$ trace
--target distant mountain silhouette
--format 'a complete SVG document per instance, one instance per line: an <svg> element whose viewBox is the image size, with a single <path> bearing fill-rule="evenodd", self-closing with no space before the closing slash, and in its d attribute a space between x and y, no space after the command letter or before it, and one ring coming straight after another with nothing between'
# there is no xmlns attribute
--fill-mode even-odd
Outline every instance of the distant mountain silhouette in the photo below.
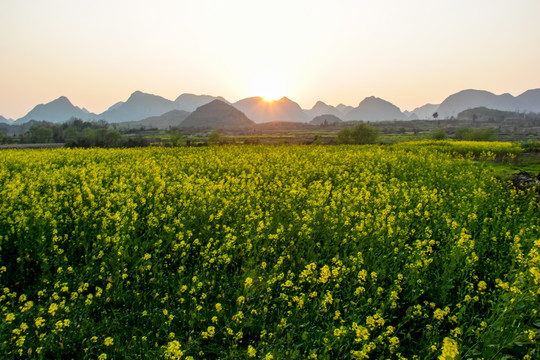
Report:
<svg viewBox="0 0 540 360"><path fill-rule="evenodd" d="M298 104L285 97L277 101L269 102L260 97L254 97L243 99L232 105L257 123L270 122L307 122L316 116L331 114L345 120L363 120L368 121L393 120L432 119L433 112L438 112L440 119L452 117L467 109L482 107L495 110L525 113L540 113L540 89L531 89L516 97L509 94L497 95L487 91L469 89L450 95L439 105L427 104L417 108L410 112L401 112L399 108L384 100L374 97L365 98L357 108L341 104L335 107L328 105L321 101L317 102L312 109L303 111ZM146 121L144 126L150 126L151 121L157 121L158 127L170 123L175 123L186 114L172 113L168 117L156 119L163 115L174 110L194 111L199 107L217 99L230 104L225 98L206 95L182 94L174 102L159 96L136 91L125 101L117 102L101 114L97 115L73 105L64 95L49 103L35 106L27 115L15 121L0 116L1 123L21 124L33 120L61 123L75 117L86 121L104 119L110 123ZM146 120L152 117L158 117L151 120Z"/></svg>
<svg viewBox="0 0 540 360"><path fill-rule="evenodd" d="M175 127L180 125L191 113L183 110L172 110L162 115L158 116L149 117L143 120L135 121L121 122L122 126L125 126L129 128L148 128L167 129L170 127Z"/></svg>
<svg viewBox="0 0 540 360"><path fill-rule="evenodd" d="M341 104L340 104L335 107L341 112L341 116L343 116L345 115L354 109L354 107L352 106Z"/></svg>
<svg viewBox="0 0 540 360"><path fill-rule="evenodd" d="M268 102L261 97L252 97L250 98L243 99L233 104L233 106L244 113L249 118L258 123L271 122L275 121L298 122L308 122L309 118L296 102L292 101L286 97L281 98L280 100Z"/></svg>
<svg viewBox="0 0 540 360"><path fill-rule="evenodd" d="M407 118L405 114L403 114L399 108L389 102L379 98L371 96L364 99L357 108L355 108L345 115L344 120L380 121L385 120L406 120Z"/></svg>
<svg viewBox="0 0 540 360"><path fill-rule="evenodd" d="M112 109L110 108L106 111L100 114L100 118L112 123L141 120L153 116L158 116L177 108L175 103L160 96L145 93L137 91L130 96L126 102L115 104Z"/></svg>
<svg viewBox="0 0 540 360"><path fill-rule="evenodd" d="M125 102L121 101L118 102L108 108L107 111L109 110L113 110L117 109L122 106Z"/></svg>
<svg viewBox="0 0 540 360"><path fill-rule="evenodd" d="M180 126L185 127L212 127L223 128L246 127L254 125L253 121L246 117L246 115L232 106L220 100L215 100L207 104L200 106L183 121Z"/></svg>
<svg viewBox="0 0 540 360"><path fill-rule="evenodd" d="M419 119L417 115L414 113L406 110L402 113L406 116L407 120L417 120Z"/></svg>
<svg viewBox="0 0 540 360"><path fill-rule="evenodd" d="M309 123L309 124L316 125L330 125L338 123L342 121L340 118L332 114L324 114L314 117Z"/></svg>
<svg viewBox="0 0 540 360"><path fill-rule="evenodd" d="M497 95L487 91L481 90L467 89L449 96L441 103L437 111L439 113L439 117L446 118L459 115L457 114L464 110L477 107L487 107L485 108L507 111L519 111L519 104L515 97L509 94Z"/></svg>
<svg viewBox="0 0 540 360"><path fill-rule="evenodd" d="M540 89L532 89L526 91L517 97L518 102L520 107L520 112L527 112L540 113Z"/></svg>
<svg viewBox="0 0 540 360"><path fill-rule="evenodd" d="M411 113L415 115L417 119L424 120L429 120L433 119L433 114L438 111L438 109L440 105L436 104L427 104L420 107L415 108ZM411 119L411 116L408 117Z"/></svg>
<svg viewBox="0 0 540 360"><path fill-rule="evenodd" d="M339 117L343 116L344 114L334 106L328 105L321 101L317 101L317 103L309 110L304 110L304 111L308 116L310 118L314 118L320 115L326 115L330 114Z"/></svg>
<svg viewBox="0 0 540 360"><path fill-rule="evenodd" d="M490 109L483 107L478 107L476 108L468 109L461 112L457 115L457 119L464 120L476 120L482 122L488 121L489 122L500 122L504 121L508 119L523 119L524 117L523 113Z"/></svg>
<svg viewBox="0 0 540 360"><path fill-rule="evenodd" d="M41 104L36 106L25 116L16 120L15 123L18 124L25 123L31 120L44 121L55 123L62 123L68 121L70 118L75 117L85 120L92 120L97 118L98 116L73 105L66 96L62 96L46 104Z"/></svg>
<svg viewBox="0 0 540 360"><path fill-rule="evenodd" d="M199 95L184 93L177 97L175 101L178 109L183 110L190 112L194 112L197 108L201 106L209 103L216 99L229 104L227 100L220 96L216 97L207 95Z"/></svg>

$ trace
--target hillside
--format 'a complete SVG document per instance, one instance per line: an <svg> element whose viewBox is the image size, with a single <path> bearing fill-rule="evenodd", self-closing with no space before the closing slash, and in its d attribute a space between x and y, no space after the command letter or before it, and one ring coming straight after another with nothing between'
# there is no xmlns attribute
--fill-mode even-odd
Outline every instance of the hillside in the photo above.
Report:
<svg viewBox="0 0 540 360"><path fill-rule="evenodd" d="M171 127L175 127L180 125L191 113L186 111L180 110L172 110L162 115L158 116L149 117L143 120L126 122L121 123L121 125L130 128L146 128L167 129Z"/></svg>
<svg viewBox="0 0 540 360"><path fill-rule="evenodd" d="M199 107L184 120L180 125L182 127L199 127L226 128L247 127L251 126L255 123L248 118L241 112L232 106L220 100L215 100L207 104Z"/></svg>
<svg viewBox="0 0 540 360"><path fill-rule="evenodd" d="M328 125L340 123L342 120L338 117L334 115L330 114L325 114L314 117L309 123L313 125Z"/></svg>
<svg viewBox="0 0 540 360"><path fill-rule="evenodd" d="M373 96L364 99L359 105L344 116L344 120L380 121L385 120L406 120L407 116L401 112L398 107L387 101Z"/></svg>

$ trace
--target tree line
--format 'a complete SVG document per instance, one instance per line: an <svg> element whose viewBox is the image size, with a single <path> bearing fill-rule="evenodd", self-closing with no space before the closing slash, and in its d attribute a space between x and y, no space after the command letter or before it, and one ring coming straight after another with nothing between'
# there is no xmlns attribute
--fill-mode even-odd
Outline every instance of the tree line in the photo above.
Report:
<svg viewBox="0 0 540 360"><path fill-rule="evenodd" d="M148 140L140 136L130 137L123 135L118 131L112 128L105 120L91 121L86 121L76 118L72 118L68 122L60 124L47 122L35 122L22 134L17 138L10 138L0 133L0 142L7 143L34 144L63 143L67 147L126 147L145 146L149 145Z"/></svg>

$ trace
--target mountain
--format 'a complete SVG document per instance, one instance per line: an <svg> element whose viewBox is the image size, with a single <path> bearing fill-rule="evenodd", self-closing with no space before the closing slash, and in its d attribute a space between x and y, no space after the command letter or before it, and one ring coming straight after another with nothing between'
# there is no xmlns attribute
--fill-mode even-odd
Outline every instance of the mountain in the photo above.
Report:
<svg viewBox="0 0 540 360"><path fill-rule="evenodd" d="M460 112L467 109L479 107L485 107L491 109L506 111L519 111L520 105L518 100L513 96L509 94L496 95L488 91L469 89L468 90L464 90L449 96L441 103L437 111L440 118L446 118L459 115L457 114Z"/></svg>
<svg viewBox="0 0 540 360"><path fill-rule="evenodd" d="M355 107L346 105L342 104L340 104L335 107L341 112L341 116L343 116L345 115L354 109L354 108Z"/></svg>
<svg viewBox="0 0 540 360"><path fill-rule="evenodd" d="M406 110L402 113L406 116L407 120L419 120L418 116L414 113Z"/></svg>
<svg viewBox="0 0 540 360"><path fill-rule="evenodd" d="M284 97L276 101L267 101L260 97L253 97L249 98L243 99L233 104L233 106L244 113L249 118L258 123L278 121L295 122L308 122L309 118L296 102L292 101L286 97Z"/></svg>
<svg viewBox="0 0 540 360"><path fill-rule="evenodd" d="M380 121L385 120L405 120L407 119L406 115L402 113L398 107L385 100L372 96L364 99L357 108L355 108L345 115L344 120Z"/></svg>
<svg viewBox="0 0 540 360"><path fill-rule="evenodd" d="M216 127L223 128L246 127L254 125L253 121L246 117L246 115L232 106L220 100L217 99L205 105L199 107L182 122L180 126L185 127Z"/></svg>
<svg viewBox="0 0 540 360"><path fill-rule="evenodd" d="M7 119L4 117L0 115L0 123L11 124L12 122L11 120Z"/></svg>
<svg viewBox="0 0 540 360"><path fill-rule="evenodd" d="M343 115L340 110L333 106L328 105L321 101L319 101L309 110L304 110L304 111L308 116L310 118L314 118L320 115L326 115L330 114L335 116L338 117L343 116Z"/></svg>
<svg viewBox="0 0 540 360"><path fill-rule="evenodd" d="M25 116L16 120L15 123L18 124L25 123L31 120L46 121L56 123L61 123L69 120L73 117L79 118L83 120L89 120L96 119L97 115L88 112L72 104L67 97L63 96L46 104L41 104L36 106Z"/></svg>
<svg viewBox="0 0 540 360"><path fill-rule="evenodd" d="M115 104L108 108L108 110L113 110L117 109L125 103L125 102L120 101L120 102L115 103Z"/></svg>
<svg viewBox="0 0 540 360"><path fill-rule="evenodd" d="M309 123L309 124L316 125L332 125L341 122L340 118L332 114L325 114L314 117Z"/></svg>
<svg viewBox="0 0 540 360"><path fill-rule="evenodd" d="M121 125L131 129L136 128L147 128L167 129L171 127L175 127L180 125L191 113L183 110L172 110L162 115L158 116L149 117L143 120L135 121L122 122Z"/></svg>
<svg viewBox="0 0 540 360"><path fill-rule="evenodd" d="M540 89L531 89L533 90L528 90L522 94L517 97L518 104L519 104L521 112L527 112L540 113Z"/></svg>
<svg viewBox="0 0 540 360"><path fill-rule="evenodd" d="M130 96L126 102L117 103L100 115L100 118L112 123L121 122L142 120L152 116L159 116L177 108L176 103L159 96L136 91Z"/></svg>
<svg viewBox="0 0 540 360"><path fill-rule="evenodd" d="M424 120L429 120L433 119L433 114L438 111L439 105L437 104L427 104L420 107L415 108L411 113L415 115L416 115L417 119Z"/></svg>
<svg viewBox="0 0 540 360"><path fill-rule="evenodd" d="M524 119L528 116L521 113L515 112L490 109L483 107L478 107L476 108L468 109L461 112L457 116L458 119L463 120L476 120L480 122L502 122L508 119L513 119L511 120L520 119ZM530 112L529 115L536 116L531 113Z"/></svg>
<svg viewBox="0 0 540 360"><path fill-rule="evenodd" d="M220 96L216 97L207 95L199 95L184 93L177 97L175 101L178 109L183 110L190 112L194 111L201 106L209 103L216 99L229 104L227 100Z"/></svg>

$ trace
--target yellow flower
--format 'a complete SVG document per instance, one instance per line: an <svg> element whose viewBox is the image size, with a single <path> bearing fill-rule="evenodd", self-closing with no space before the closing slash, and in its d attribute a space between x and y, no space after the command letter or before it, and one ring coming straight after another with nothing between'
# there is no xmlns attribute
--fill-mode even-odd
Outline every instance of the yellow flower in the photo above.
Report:
<svg viewBox="0 0 540 360"><path fill-rule="evenodd" d="M451 338L447 337L443 339L442 354L437 358L440 360L452 360L456 358L459 354L458 346L457 341Z"/></svg>
<svg viewBox="0 0 540 360"><path fill-rule="evenodd" d="M103 353L98 356L98 360L106 360L107 358L107 354L105 353Z"/></svg>
<svg viewBox="0 0 540 360"><path fill-rule="evenodd" d="M10 323L15 320L15 315L13 313L10 313L6 314L6 320L9 324Z"/></svg>
<svg viewBox="0 0 540 360"><path fill-rule="evenodd" d="M107 337L106 339L105 337L104 344L106 346L112 346L114 343L114 339L111 337Z"/></svg>
<svg viewBox="0 0 540 360"><path fill-rule="evenodd" d="M180 343L176 340L172 340L174 341L169 342L165 348L164 358L167 359L180 359L184 354L185 353L181 350L181 346Z"/></svg>
<svg viewBox="0 0 540 360"><path fill-rule="evenodd" d="M253 346L249 345L248 348L247 352L249 357L255 357L256 355L256 350Z"/></svg>
<svg viewBox="0 0 540 360"><path fill-rule="evenodd" d="M43 326L44 326L45 322L45 320L41 317L39 317L35 319L35 325L37 329L38 327L38 329Z"/></svg>
<svg viewBox="0 0 540 360"><path fill-rule="evenodd" d="M481 280L478 284L478 288L481 292L482 291L486 290L487 286L486 282L482 281Z"/></svg>
<svg viewBox="0 0 540 360"><path fill-rule="evenodd" d="M220 303L216 303L215 306L217 312L219 313L222 309L222 305Z"/></svg>

